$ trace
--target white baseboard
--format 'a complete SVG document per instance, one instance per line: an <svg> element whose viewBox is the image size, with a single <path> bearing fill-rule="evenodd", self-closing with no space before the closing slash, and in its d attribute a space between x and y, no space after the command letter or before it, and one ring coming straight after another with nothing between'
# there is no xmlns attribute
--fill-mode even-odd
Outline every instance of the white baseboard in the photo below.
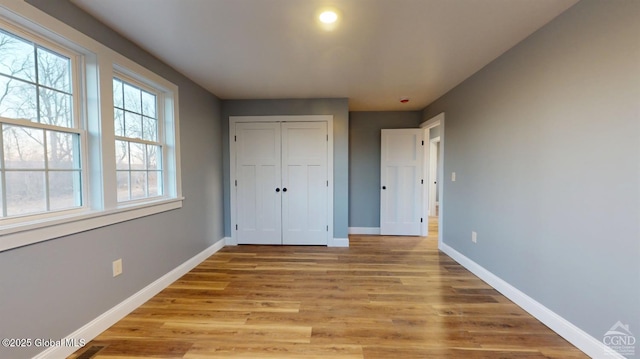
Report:
<svg viewBox="0 0 640 359"><path fill-rule="evenodd" d="M212 255L224 247L225 240L220 240L214 244L147 286L72 333L62 340L63 344L68 339L85 339L87 343L94 338L137 308L185 274ZM35 359L44 359L59 358L64 359L79 349L78 347L56 346L47 349L32 358Z"/></svg>
<svg viewBox="0 0 640 359"><path fill-rule="evenodd" d="M331 238L328 244L328 247L349 247L349 239L347 238L333 238L331 241Z"/></svg>
<svg viewBox="0 0 640 359"><path fill-rule="evenodd" d="M348 229L348 233L350 234L359 235L380 235L380 228L378 227L349 227Z"/></svg>
<svg viewBox="0 0 640 359"><path fill-rule="evenodd" d="M547 326L586 354L593 358L609 358L624 359L624 357L616 353L612 353L610 349L599 340L593 337L562 317L527 295L478 264L446 244L441 243L439 249L467 269Z"/></svg>

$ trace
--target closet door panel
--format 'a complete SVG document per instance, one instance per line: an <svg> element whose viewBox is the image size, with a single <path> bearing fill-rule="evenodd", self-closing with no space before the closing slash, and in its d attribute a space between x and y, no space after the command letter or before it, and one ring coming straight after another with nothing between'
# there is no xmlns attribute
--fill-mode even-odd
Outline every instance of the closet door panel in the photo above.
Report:
<svg viewBox="0 0 640 359"><path fill-rule="evenodd" d="M287 122L281 124L282 134L282 186L288 190L282 194L282 205L283 213L282 222L283 244L326 245L328 240L327 227L328 223L327 212L328 199L327 138L327 124L323 122Z"/></svg>
<svg viewBox="0 0 640 359"><path fill-rule="evenodd" d="M237 123L236 128L236 176L237 180L236 191L237 204L236 208L237 228L237 238L239 244L282 244L281 222L281 193L280 189L281 177L281 156L280 125L276 123Z"/></svg>

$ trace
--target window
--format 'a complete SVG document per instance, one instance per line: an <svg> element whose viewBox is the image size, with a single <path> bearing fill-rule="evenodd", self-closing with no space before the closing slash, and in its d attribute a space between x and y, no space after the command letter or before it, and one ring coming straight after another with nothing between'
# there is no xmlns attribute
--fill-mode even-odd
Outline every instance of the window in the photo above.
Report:
<svg viewBox="0 0 640 359"><path fill-rule="evenodd" d="M73 69L75 64L74 57L70 52L37 43L15 34L0 29L0 126L2 130L0 150L0 195L1 203L0 214L2 218L29 215L83 207L83 172L80 158L82 132L78 128L74 113Z"/></svg>
<svg viewBox="0 0 640 359"><path fill-rule="evenodd" d="M118 202L161 196L163 192L162 181L162 157L163 145L159 141L162 122L158 120L160 116L157 105L158 94L115 76L113 80L115 152L117 178L117 198Z"/></svg>
<svg viewBox="0 0 640 359"><path fill-rule="evenodd" d="M182 207L179 146L178 87L167 80L22 1L0 4L0 159L0 251L93 229Z"/></svg>

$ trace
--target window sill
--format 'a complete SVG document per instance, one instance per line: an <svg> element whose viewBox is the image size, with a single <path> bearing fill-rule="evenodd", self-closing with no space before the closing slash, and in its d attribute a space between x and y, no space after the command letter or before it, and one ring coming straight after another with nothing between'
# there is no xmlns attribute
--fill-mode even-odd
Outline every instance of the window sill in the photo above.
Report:
<svg viewBox="0 0 640 359"><path fill-rule="evenodd" d="M173 198L120 207L116 209L100 211L90 211L29 222L23 222L16 225L0 226L0 252L19 247L90 230L163 212L181 208L184 198Z"/></svg>

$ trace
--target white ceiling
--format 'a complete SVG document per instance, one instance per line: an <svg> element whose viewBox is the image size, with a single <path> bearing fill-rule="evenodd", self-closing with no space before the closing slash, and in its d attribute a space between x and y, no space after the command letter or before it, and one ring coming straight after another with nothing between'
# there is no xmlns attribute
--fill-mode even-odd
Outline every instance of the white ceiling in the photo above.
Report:
<svg viewBox="0 0 640 359"><path fill-rule="evenodd" d="M222 99L328 98L348 97L351 110L414 110L423 108L574 4L578 0L70 0ZM327 5L334 6L342 15L334 31L323 30L315 20L318 10ZM412 100L406 104L400 104L399 99L405 96Z"/></svg>

